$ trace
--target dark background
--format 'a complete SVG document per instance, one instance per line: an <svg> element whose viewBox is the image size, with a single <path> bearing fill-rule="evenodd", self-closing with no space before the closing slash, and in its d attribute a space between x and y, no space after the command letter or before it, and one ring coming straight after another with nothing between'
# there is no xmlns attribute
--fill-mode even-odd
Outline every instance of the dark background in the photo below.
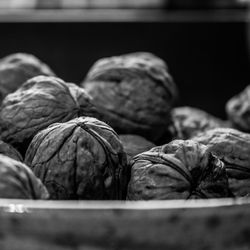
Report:
<svg viewBox="0 0 250 250"><path fill-rule="evenodd" d="M179 104L198 107L222 118L226 117L224 109L226 101L231 97L239 92L250 83L250 77L248 61L247 22L195 22L183 23L179 22L135 23L108 23L85 23L0 23L1 34L0 39L0 57L16 52L25 52L33 54L48 64L56 73L60 77L67 81L79 83L83 80L88 70L98 58L138 51L148 51L154 53L165 60L175 81L179 88L181 98Z"/></svg>

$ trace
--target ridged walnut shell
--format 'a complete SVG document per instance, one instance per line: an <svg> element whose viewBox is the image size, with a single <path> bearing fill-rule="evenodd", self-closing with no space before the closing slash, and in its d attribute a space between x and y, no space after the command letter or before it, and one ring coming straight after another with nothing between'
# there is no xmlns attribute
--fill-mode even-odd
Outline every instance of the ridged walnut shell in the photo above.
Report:
<svg viewBox="0 0 250 250"><path fill-rule="evenodd" d="M172 135L177 139L181 139L185 140L190 139L200 133L206 131L210 129L224 127L230 126L226 122L221 120L206 112L197 108L185 106L181 107L177 107L172 109L171 113L172 119L175 135Z"/></svg>
<svg viewBox="0 0 250 250"><path fill-rule="evenodd" d="M235 128L245 132L250 132L250 85L249 85L241 92L235 96L230 99L226 104L226 109L227 115L233 126Z"/></svg>
<svg viewBox="0 0 250 250"><path fill-rule="evenodd" d="M145 152L134 157L131 162L131 178L129 182L127 200L156 200L179 199L217 198L228 197L231 195L228 188L228 182L225 170L224 165L220 160L208 151L206 146L189 140L174 140L168 144L154 148L149 151Z"/></svg>
<svg viewBox="0 0 250 250"><path fill-rule="evenodd" d="M127 163L126 156L118 136L110 126L94 118L86 117L77 118L65 123L57 123L38 133L33 139L26 153L25 161L31 168L37 177L39 177L48 189L52 199L85 199L92 200L125 199L127 184Z"/></svg>
<svg viewBox="0 0 250 250"><path fill-rule="evenodd" d="M34 56L30 54L24 53L15 53L0 59L0 104L4 97L8 94L13 92L29 79L36 76L40 75L55 76L54 72L44 63Z"/></svg>
<svg viewBox="0 0 250 250"><path fill-rule="evenodd" d="M6 156L0 154L0 198L15 199L48 199L49 195L47 190L41 182L32 172L26 165L20 162Z"/></svg>
<svg viewBox="0 0 250 250"><path fill-rule="evenodd" d="M212 129L200 134L192 139L207 146L209 151L213 152L214 154L224 162L226 169L229 181L229 186L232 192L236 197L241 196L250 196L250 134L239 131L235 129L225 128L221 128L217 129Z"/></svg>
<svg viewBox="0 0 250 250"><path fill-rule="evenodd" d="M1 139L15 147L23 156L27 147L35 134L49 125L56 122L64 122L82 115L91 115L95 110L95 109L91 102L91 97L82 89L71 83L66 83L61 79L54 77L39 76L30 79L25 83L15 92L6 96L0 108L0 133Z"/></svg>
<svg viewBox="0 0 250 250"><path fill-rule="evenodd" d="M135 134L140 135L154 142L160 138L169 122L170 115L170 111L177 98L177 88L172 78L164 61L152 54L144 52L139 52L123 55L100 59L94 64L88 73L86 78L82 85L93 98L94 103L97 107L100 113L100 119L105 121L111 126L120 134Z"/></svg>

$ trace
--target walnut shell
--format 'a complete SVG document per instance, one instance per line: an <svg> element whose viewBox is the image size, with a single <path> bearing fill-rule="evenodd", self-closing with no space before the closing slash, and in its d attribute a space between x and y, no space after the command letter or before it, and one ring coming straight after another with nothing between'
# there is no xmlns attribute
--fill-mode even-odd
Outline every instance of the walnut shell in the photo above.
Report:
<svg viewBox="0 0 250 250"><path fill-rule="evenodd" d="M112 128L106 124L94 118L86 117L80 117L65 123L56 123L41 131L34 137L26 153L25 161L31 168L37 177L39 177L48 189L52 199L89 199L93 200L114 199L125 199L127 184L127 163L126 156L118 136Z"/></svg>
<svg viewBox="0 0 250 250"><path fill-rule="evenodd" d="M250 196L250 134L241 132L235 129L229 128L220 128L216 129L212 129L200 134L192 139L207 146L209 151L213 152L216 156L224 162L226 169L229 181L229 185L230 189L235 196Z"/></svg>
<svg viewBox="0 0 250 250"><path fill-rule="evenodd" d="M39 76L32 78L25 83L15 92L6 96L0 108L0 135L2 140L10 144L16 148L24 155L27 147L29 143L37 132L51 124L57 122L63 122L82 115L91 115L95 110L95 109L91 102L91 97L82 89L71 83L66 83L62 80L56 77Z"/></svg>
<svg viewBox="0 0 250 250"><path fill-rule="evenodd" d="M155 199L159 200L166 199L186 199L209 198L214 198L229 197L231 194L228 188L228 182L223 162L222 162L210 152L208 152L207 147L201 144L188 140L175 140L167 144L154 148L148 151L134 157L131 162L131 177L128 188L127 200L148 200Z"/></svg>
<svg viewBox="0 0 250 250"><path fill-rule="evenodd" d="M250 85L249 85L240 93L230 99L226 104L226 112L229 119L234 127L235 128L245 132L250 132L250 97L249 99L250 93Z"/></svg>
<svg viewBox="0 0 250 250"><path fill-rule="evenodd" d="M177 107L172 109L171 113L172 119L175 135L172 135L177 139L184 139L182 140L190 139L194 136L200 133L210 129L230 126L226 122L219 119L204 111L197 108L185 106L183 107Z"/></svg>
<svg viewBox="0 0 250 250"><path fill-rule="evenodd" d="M55 76L54 72L45 64L33 55L25 53L15 53L5 57L0 60L0 104L4 97L8 94L13 92L29 79L36 76L40 75Z"/></svg>
<svg viewBox="0 0 250 250"><path fill-rule="evenodd" d="M177 89L164 61L152 54L144 52L139 52L123 55L100 59L94 64L88 73L86 78L82 85L93 98L94 103L97 107L100 114L100 119L108 123L120 134L135 134L140 135L154 142L158 140L164 132L170 117L170 111L177 98Z"/></svg>
<svg viewBox="0 0 250 250"><path fill-rule="evenodd" d="M47 190L41 182L32 172L26 165L20 162L6 156L0 154L0 198L17 199L48 199L49 195Z"/></svg>

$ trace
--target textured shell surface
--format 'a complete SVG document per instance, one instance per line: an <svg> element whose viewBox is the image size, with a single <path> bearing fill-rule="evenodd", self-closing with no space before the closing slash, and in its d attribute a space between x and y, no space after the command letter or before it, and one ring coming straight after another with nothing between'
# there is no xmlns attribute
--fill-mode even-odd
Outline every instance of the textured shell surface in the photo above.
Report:
<svg viewBox="0 0 250 250"><path fill-rule="evenodd" d="M17 148L22 154L24 154L28 144L36 133L42 129L53 123L67 121L73 118L83 115L89 115L95 112L95 107L93 106L91 97L82 89L72 84L68 84L56 77L38 76L27 81L16 91L5 98L0 108L0 131L1 139Z"/></svg>
<svg viewBox="0 0 250 250"><path fill-rule="evenodd" d="M134 200L167 199L186 199L209 198L216 198L229 197L231 194L228 188L228 181L225 170L224 164L218 158L208 151L206 146L190 140L175 140L165 145L156 147L148 151L134 157L131 161L131 178L129 182L127 200Z"/></svg>
<svg viewBox="0 0 250 250"><path fill-rule="evenodd" d="M159 58L149 53L140 52L100 59L95 63L89 71L85 80L82 85L93 98L94 103L100 111L101 116L100 118L109 124L120 134L138 134L150 140L156 141L162 134L169 121L170 117L169 113L176 100L178 95L176 86L171 76L168 71L166 64Z"/></svg>
<svg viewBox="0 0 250 250"><path fill-rule="evenodd" d="M230 128L221 128L217 129L213 129L200 134L192 139L207 146L209 151L210 151L217 155L225 164L225 165L229 179L230 188L235 195L236 196L249 196L250 192L250 134L242 132L238 130Z"/></svg>
<svg viewBox="0 0 250 250"><path fill-rule="evenodd" d="M36 57L30 54L24 53L15 53L0 59L0 91L1 97L0 102L8 94L14 92L18 88L26 81L31 78L40 75L55 76L54 72L49 68L49 66L44 63Z"/></svg>
<svg viewBox="0 0 250 250"><path fill-rule="evenodd" d="M53 124L46 129L39 132L33 139L26 153L25 161L42 181L48 189L52 199L95 199L99 200L108 199L123 199L126 193L127 181L127 159L120 140L118 136L112 128L105 123L90 117L80 117L64 123L59 123Z"/></svg>
<svg viewBox="0 0 250 250"><path fill-rule="evenodd" d="M184 107L177 107L172 109L171 113L174 129L176 139L185 139L183 140L189 139L201 132L203 132L210 129L224 127L226 127L230 125L225 121L223 121L216 117L200 109L192 107L186 106L182 106Z"/></svg>

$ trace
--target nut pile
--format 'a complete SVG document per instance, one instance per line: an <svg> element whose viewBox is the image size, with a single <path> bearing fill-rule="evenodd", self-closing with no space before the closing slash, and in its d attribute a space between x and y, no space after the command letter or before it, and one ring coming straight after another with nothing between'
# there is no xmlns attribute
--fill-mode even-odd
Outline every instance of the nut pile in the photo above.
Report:
<svg viewBox="0 0 250 250"><path fill-rule="evenodd" d="M234 197L244 197L250 195L250 122L248 115L250 108L249 86L237 96L233 97L226 105L228 120L224 121L195 107L179 107L175 106L179 97L178 89L166 63L156 55L146 52L137 52L128 54L100 59L90 69L84 80L78 85L66 82L58 77L47 65L32 55L21 53L10 55L0 60L0 198L72 200L140 200L191 199L200 199Z"/></svg>

